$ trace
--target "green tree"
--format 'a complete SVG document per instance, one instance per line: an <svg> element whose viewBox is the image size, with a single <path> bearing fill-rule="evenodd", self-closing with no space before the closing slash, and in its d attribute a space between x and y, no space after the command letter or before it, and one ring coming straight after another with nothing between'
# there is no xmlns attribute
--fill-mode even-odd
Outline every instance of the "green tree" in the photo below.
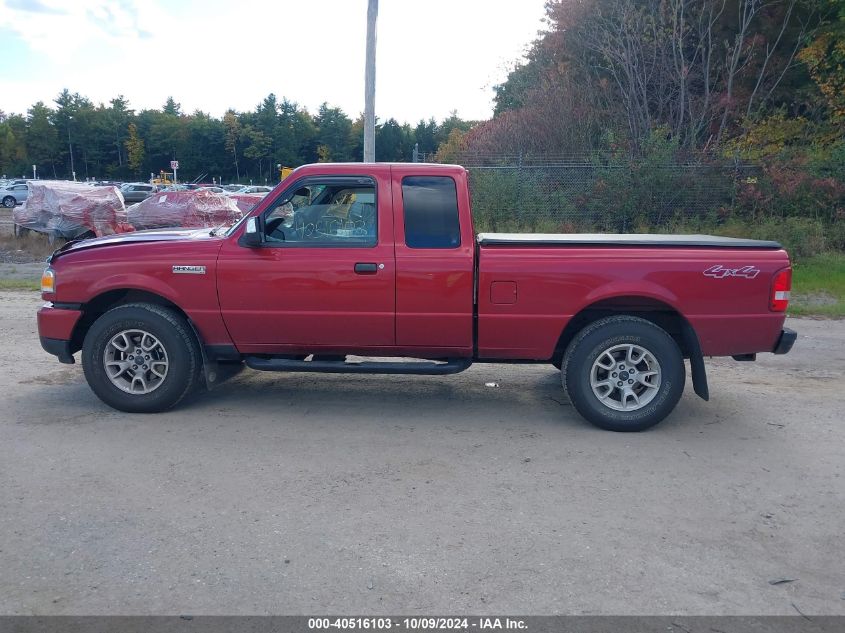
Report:
<svg viewBox="0 0 845 633"><path fill-rule="evenodd" d="M138 136L137 127L133 122L128 125L128 137L125 143L129 168L134 175L140 176L141 170L145 157L144 140Z"/></svg>
<svg viewBox="0 0 845 633"><path fill-rule="evenodd" d="M268 177L265 174L264 169L268 161L271 157L271 141L261 130L253 128L246 128L245 135L249 142L249 144L244 151L244 156L249 159L255 162L257 173L257 180L260 182Z"/></svg>
<svg viewBox="0 0 845 633"><path fill-rule="evenodd" d="M318 155L322 147L321 162L333 161L340 162L352 160L350 148L351 140L352 121L338 108L329 107L325 101L319 108L315 121L317 132L316 140L318 144Z"/></svg>
<svg viewBox="0 0 845 633"><path fill-rule="evenodd" d="M426 154L432 154L437 150L438 142L438 125L433 117L427 121L420 120L414 130L414 141L418 146L419 152Z"/></svg>
<svg viewBox="0 0 845 633"><path fill-rule="evenodd" d="M162 113L168 115L177 116L181 116L181 104L176 102L172 96L167 98L166 102L162 109Z"/></svg>
<svg viewBox="0 0 845 633"><path fill-rule="evenodd" d="M64 89L54 101L57 107L53 114L53 121L56 133L59 140L57 155L57 162L63 165L63 173L70 178L75 171L74 152L73 122L77 109L76 103L79 93L71 94L68 89Z"/></svg>
<svg viewBox="0 0 845 633"><path fill-rule="evenodd" d="M113 149L108 153L109 157L107 171L111 174L120 174L123 170L126 159L124 152L129 123L134 117L134 111L129 108L129 102L123 95L119 95L110 101L110 107L101 113L98 122L102 129L104 142L106 138Z"/></svg>
<svg viewBox="0 0 845 633"><path fill-rule="evenodd" d="M54 112L43 103L39 101L28 110L26 139L27 147L27 152L33 163L37 165L41 173L52 173L53 177L57 177L55 160L58 153L59 141L56 128L52 121Z"/></svg>
<svg viewBox="0 0 845 633"><path fill-rule="evenodd" d="M232 160L235 166L236 180L240 181L240 174L238 162L238 144L241 134L241 127L236 113L230 109L225 113L223 121L225 132L225 150L232 155Z"/></svg>
<svg viewBox="0 0 845 633"><path fill-rule="evenodd" d="M0 124L0 174L14 175L22 173L27 169L27 155L23 140L16 135L14 129L14 124L15 118L13 115L12 120L3 120Z"/></svg>
<svg viewBox="0 0 845 633"><path fill-rule="evenodd" d="M394 118L390 118L383 124L376 127L376 156L378 161L410 161L413 145L412 131L409 125L402 126Z"/></svg>

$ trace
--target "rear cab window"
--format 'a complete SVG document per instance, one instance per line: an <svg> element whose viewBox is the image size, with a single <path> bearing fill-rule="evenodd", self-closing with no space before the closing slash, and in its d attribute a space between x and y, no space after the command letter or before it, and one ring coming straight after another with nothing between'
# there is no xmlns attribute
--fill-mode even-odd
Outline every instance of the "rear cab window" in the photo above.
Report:
<svg viewBox="0 0 845 633"><path fill-rule="evenodd" d="M453 249L461 246L460 226L456 182L449 176L407 176L402 179L402 191L404 214L405 243L409 248L422 249Z"/></svg>

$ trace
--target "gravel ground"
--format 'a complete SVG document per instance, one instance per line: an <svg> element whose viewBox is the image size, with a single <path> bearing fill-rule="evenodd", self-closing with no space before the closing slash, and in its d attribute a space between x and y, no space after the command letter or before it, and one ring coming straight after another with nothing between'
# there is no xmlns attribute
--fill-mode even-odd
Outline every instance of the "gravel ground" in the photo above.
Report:
<svg viewBox="0 0 845 633"><path fill-rule="evenodd" d="M0 291L0 319L5 343L0 361L0 614L522 613L643 614L845 614L845 427L844 423L845 321L791 320L801 336L790 356L762 355L757 363L709 360L712 401L705 404L688 390L674 415L648 433L615 434L594 429L580 419L562 397L558 374L549 366L479 365L454 377L368 377L247 372L167 415L127 415L107 409L87 389L80 366L60 366L38 346L34 313L40 301L34 293Z"/></svg>

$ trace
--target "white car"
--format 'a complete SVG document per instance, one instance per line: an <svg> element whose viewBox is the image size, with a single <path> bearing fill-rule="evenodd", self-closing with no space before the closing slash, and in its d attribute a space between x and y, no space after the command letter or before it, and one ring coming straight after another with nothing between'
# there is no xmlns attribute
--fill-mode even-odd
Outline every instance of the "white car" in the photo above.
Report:
<svg viewBox="0 0 845 633"><path fill-rule="evenodd" d="M3 207L10 208L14 208L16 205L21 204L26 200L29 194L29 189L27 184L12 184L0 190L0 203Z"/></svg>
<svg viewBox="0 0 845 633"><path fill-rule="evenodd" d="M273 189L273 187L265 186L245 186L240 190L234 193L243 194L251 194L255 193L264 194L271 192Z"/></svg>

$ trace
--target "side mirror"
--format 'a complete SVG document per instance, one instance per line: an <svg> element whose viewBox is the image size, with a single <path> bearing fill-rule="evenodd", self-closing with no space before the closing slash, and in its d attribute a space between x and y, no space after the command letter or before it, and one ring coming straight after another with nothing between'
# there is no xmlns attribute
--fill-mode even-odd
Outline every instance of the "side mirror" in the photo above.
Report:
<svg viewBox="0 0 845 633"><path fill-rule="evenodd" d="M244 232L239 240L239 244L246 247L253 248L261 247L263 241L260 226L260 222L258 217L250 217L247 221Z"/></svg>

